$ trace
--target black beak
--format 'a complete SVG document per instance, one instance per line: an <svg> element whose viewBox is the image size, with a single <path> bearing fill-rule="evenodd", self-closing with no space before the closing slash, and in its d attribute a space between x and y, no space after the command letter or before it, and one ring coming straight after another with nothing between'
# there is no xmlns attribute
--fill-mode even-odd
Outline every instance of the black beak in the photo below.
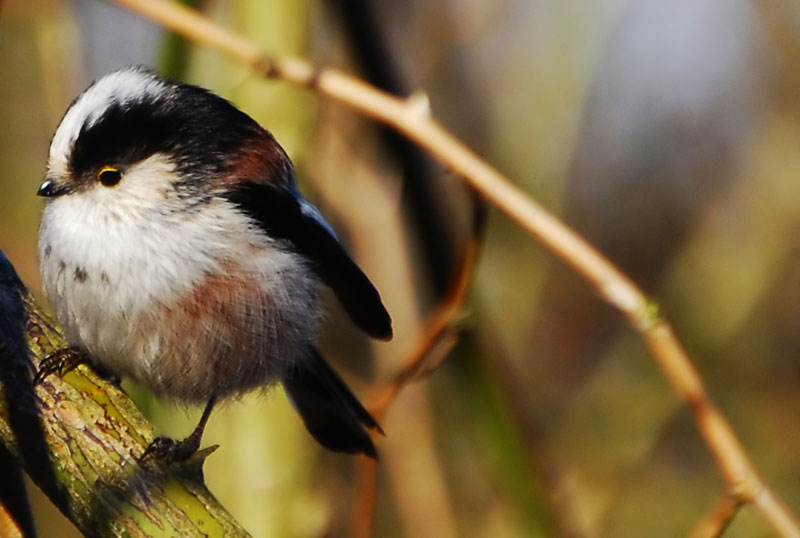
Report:
<svg viewBox="0 0 800 538"><path fill-rule="evenodd" d="M68 192L68 188L65 186L57 184L54 180L50 179L46 179L40 186L37 192L37 196L48 197L53 197L65 194Z"/></svg>

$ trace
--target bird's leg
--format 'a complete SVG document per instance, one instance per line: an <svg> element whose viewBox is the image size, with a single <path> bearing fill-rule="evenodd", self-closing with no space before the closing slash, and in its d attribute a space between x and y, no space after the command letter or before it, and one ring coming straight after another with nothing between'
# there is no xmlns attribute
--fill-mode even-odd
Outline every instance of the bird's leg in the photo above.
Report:
<svg viewBox="0 0 800 538"><path fill-rule="evenodd" d="M205 427L216 401L216 397L212 397L207 403L202 415L198 424L191 434L181 441L177 441L165 436L156 437L148 446L139 459L141 461L148 457L154 457L170 463L185 461L195 453L199 448Z"/></svg>
<svg viewBox="0 0 800 538"><path fill-rule="evenodd" d="M33 379L33 385L37 386L52 374L56 373L60 376L62 376L82 363L87 362L87 357L79 348L73 347L68 347L54 351L41 360L37 371Z"/></svg>

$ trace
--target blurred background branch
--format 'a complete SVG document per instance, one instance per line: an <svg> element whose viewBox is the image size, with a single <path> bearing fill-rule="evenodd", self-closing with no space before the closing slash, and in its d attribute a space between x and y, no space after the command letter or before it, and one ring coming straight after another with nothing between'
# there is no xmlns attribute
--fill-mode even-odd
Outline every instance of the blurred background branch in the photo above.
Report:
<svg viewBox="0 0 800 538"><path fill-rule="evenodd" d="M730 493L755 506L782 536L800 536L800 528L791 513L762 479L724 416L712 402L699 375L667 323L657 314L653 316L653 306L629 279L595 249L512 184L508 180L469 150L431 118L427 104L419 97L402 100L387 95L335 70L315 68L300 59L278 59L266 57L255 46L198 14L175 4L153 0L115 0L189 38L222 51L269 77L276 77L310 88L394 127L429 151L445 165L461 176L489 202L507 215L590 282L602 297L625 315L632 327L639 332L656 360L676 389L695 412L698 427L722 471Z"/></svg>
<svg viewBox="0 0 800 538"><path fill-rule="evenodd" d="M742 506L742 502L731 495L723 495L713 507L702 518L689 533L689 538L715 538L721 536L728 527Z"/></svg>
<svg viewBox="0 0 800 538"><path fill-rule="evenodd" d="M459 320L478 253L486 222L486 211L483 205L475 202L471 237L464 247L447 291L441 301L429 316L424 325L422 333L401 370L388 381L374 388L367 400L367 407L378 421L382 421L394 401L406 385L422 379L431 374L439 367L456 344L460 334ZM355 538L371 536L372 532L372 523L374 516L378 461L369 459L360 459L357 471L357 492L353 510L350 536Z"/></svg>
<svg viewBox="0 0 800 538"><path fill-rule="evenodd" d="M368 408L378 420L383 418L401 390L408 384L419 380L431 374L443 361L455 345L460 331L459 324L464 322L459 319L469 289L469 285L483 235L486 218L486 208L476 203L472 226L473 234L463 247L446 293L435 309L429 314L418 342L415 345L402 369L386 382L374 388L368 399Z"/></svg>
<svg viewBox="0 0 800 538"><path fill-rule="evenodd" d="M425 276L419 280L431 286L434 299L445 293L449 284L449 279L455 268L457 246L460 241L458 221L451 206L443 202L447 197L442 172L425 152L395 130L381 125L379 135L400 168L403 187L403 204L416 240L422 251L420 273ZM390 94L403 98L410 97L412 89L388 42L388 34L379 15L379 5L369 0L333 0L348 37L351 53L357 60L366 81Z"/></svg>
<svg viewBox="0 0 800 538"><path fill-rule="evenodd" d="M0 476L5 477L0 486L0 536L11 538L36 537L36 530L32 508L30 504L26 485L24 479L24 471L17 463L11 454L4 446L0 446Z"/></svg>

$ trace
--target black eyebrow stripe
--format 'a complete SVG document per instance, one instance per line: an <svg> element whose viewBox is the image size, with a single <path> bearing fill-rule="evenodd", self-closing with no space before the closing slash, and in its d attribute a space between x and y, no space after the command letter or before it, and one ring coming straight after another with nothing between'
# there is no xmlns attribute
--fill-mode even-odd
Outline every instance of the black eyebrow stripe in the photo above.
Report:
<svg viewBox="0 0 800 538"><path fill-rule="evenodd" d="M130 163L139 161L158 151L167 151L175 145L180 128L181 119L172 107L160 107L140 102L124 103L115 102L106 109L99 119L89 126L83 126L74 144L69 161L69 167L72 173L79 176L96 167L112 163Z"/></svg>
<svg viewBox="0 0 800 538"><path fill-rule="evenodd" d="M226 100L202 88L186 84L177 84L166 88L161 96L146 96L141 100L113 102L96 121L81 128L69 157L68 166L74 177L78 178L105 165L132 165L160 151L175 157L177 167L189 176L210 171L217 172L223 170L230 158L245 146L244 141L259 136L262 129L254 120Z"/></svg>

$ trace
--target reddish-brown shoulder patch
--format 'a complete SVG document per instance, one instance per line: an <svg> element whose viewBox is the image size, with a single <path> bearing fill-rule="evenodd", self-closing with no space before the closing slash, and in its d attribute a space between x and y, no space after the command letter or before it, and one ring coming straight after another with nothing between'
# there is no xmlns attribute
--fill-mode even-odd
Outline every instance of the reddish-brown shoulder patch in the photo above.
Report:
<svg viewBox="0 0 800 538"><path fill-rule="evenodd" d="M235 155L227 164L229 172L222 183L225 188L231 188L244 181L262 183L285 182L290 175L291 161L284 151L274 138L265 131L261 131L258 136L249 140Z"/></svg>

